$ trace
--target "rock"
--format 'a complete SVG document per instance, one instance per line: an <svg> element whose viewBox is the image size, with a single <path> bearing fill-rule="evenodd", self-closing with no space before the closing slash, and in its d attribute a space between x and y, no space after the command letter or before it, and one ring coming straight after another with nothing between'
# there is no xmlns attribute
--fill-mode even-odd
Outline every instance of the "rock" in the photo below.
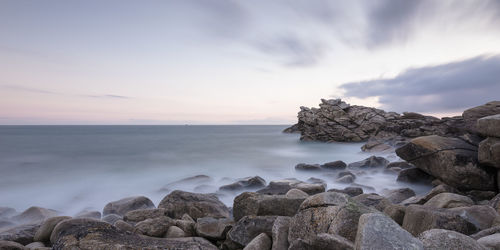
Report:
<svg viewBox="0 0 500 250"><path fill-rule="evenodd" d="M271 233L272 237L272 250L287 250L289 246L288 239L288 235L289 227L291 219L290 217L282 216L278 216L275 221L273 225Z"/></svg>
<svg viewBox="0 0 500 250"><path fill-rule="evenodd" d="M36 232L34 236L34 241L43 242L48 242L50 241L50 237L53 230L58 223L64 220L71 219L71 217L67 216L58 216L56 217L52 217L48 219L47 219L42 223L40 227Z"/></svg>
<svg viewBox="0 0 500 250"><path fill-rule="evenodd" d="M116 249L117 247L125 249L211 249L216 250L217 248L205 239L197 237L173 238L155 238L134 234L126 233L118 230L113 226L107 223L93 219L83 218L66 220L58 224L51 235L51 240L54 249Z"/></svg>
<svg viewBox="0 0 500 250"><path fill-rule="evenodd" d="M166 234L166 238L177 238L184 237L186 236L184 231L178 227L176 226L170 226L168 229Z"/></svg>
<svg viewBox="0 0 500 250"><path fill-rule="evenodd" d="M452 193L439 193L433 197L424 204L424 206L436 208L450 208L468 206L474 205L474 203L469 197L456 194Z"/></svg>
<svg viewBox="0 0 500 250"><path fill-rule="evenodd" d="M268 236L272 234L272 228L277 216L245 216L236 222L236 223L228 233L227 235L228 239L235 243L241 247L245 246L254 238L258 235L265 232Z"/></svg>
<svg viewBox="0 0 500 250"><path fill-rule="evenodd" d="M255 177L248 177L238 180L238 181L231 184L225 185L220 187L219 190L226 191L238 191L248 189L256 189L261 188L266 186L266 183L264 179L258 176L253 176Z"/></svg>
<svg viewBox="0 0 500 250"><path fill-rule="evenodd" d="M466 127L469 131L473 133L477 133L477 127L478 121L479 119L484 117L493 115L500 114L500 101L492 101L480 106L469 109L464 111L462 115L464 119L466 126Z"/></svg>
<svg viewBox="0 0 500 250"><path fill-rule="evenodd" d="M33 223L40 222L48 218L56 216L60 213L55 210L49 209L34 206L29 208L20 214L13 217L11 219L20 223Z"/></svg>
<svg viewBox="0 0 500 250"><path fill-rule="evenodd" d="M221 219L217 219L210 217L197 218L198 219L195 225L195 231L197 235L206 238L210 240L222 240L226 238L226 234L232 227L234 223L231 219L225 218Z"/></svg>
<svg viewBox="0 0 500 250"><path fill-rule="evenodd" d="M384 215L379 213L370 213L366 214L363 214L359 219L358 227L355 244L355 249L424 249L422 242L403 229L391 219Z"/></svg>
<svg viewBox="0 0 500 250"><path fill-rule="evenodd" d="M338 207L338 211L332 220L328 232L330 234L335 234L343 237L350 241L354 242L357 232L358 227L357 227L359 219L363 214L379 212L376 209L370 208L360 203L350 200L344 205Z"/></svg>
<svg viewBox="0 0 500 250"><path fill-rule="evenodd" d="M390 205L385 208L383 212L397 223L400 225L402 225L404 219L406 207L402 205L393 204L395 205Z"/></svg>
<svg viewBox="0 0 500 250"><path fill-rule="evenodd" d="M421 240L424 245L425 249L457 249L480 250L485 250L480 244L473 239L463 234L453 231L441 229L431 229L420 234L418 238Z"/></svg>
<svg viewBox="0 0 500 250"><path fill-rule="evenodd" d="M124 221L132 222L134 223L149 219L165 216L166 216L167 212L167 210L162 208L151 208L149 209L140 209L127 212L123 218Z"/></svg>
<svg viewBox="0 0 500 250"><path fill-rule="evenodd" d="M445 184L441 184L435 187L424 196L424 200L427 201L434 197L435 196L441 193L459 193L459 191L455 188L452 187Z"/></svg>
<svg viewBox="0 0 500 250"><path fill-rule="evenodd" d="M187 214L183 214L181 218L181 220L187 221L196 222L192 217Z"/></svg>
<svg viewBox="0 0 500 250"><path fill-rule="evenodd" d="M347 187L342 190L336 189L332 189L328 190L328 192L332 192L343 193L348 195L352 197L357 196L361 194L363 194L363 189L359 187Z"/></svg>
<svg viewBox="0 0 500 250"><path fill-rule="evenodd" d="M483 230L491 227L493 222L499 215L495 210L495 209L487 205L476 205L468 207L455 207L448 210L459 215L463 218L476 226L479 230Z"/></svg>
<svg viewBox="0 0 500 250"><path fill-rule="evenodd" d="M337 178L339 178L343 177L347 175L353 176L353 178L355 178L355 174L354 174L350 171L342 171L338 173Z"/></svg>
<svg viewBox="0 0 500 250"><path fill-rule="evenodd" d="M481 238L477 240L477 243L488 249L500 250L500 233L496 233L496 234L489 235Z"/></svg>
<svg viewBox="0 0 500 250"><path fill-rule="evenodd" d="M320 171L322 169L319 164L310 164L300 163L295 166L295 170L302 171Z"/></svg>
<svg viewBox="0 0 500 250"><path fill-rule="evenodd" d="M266 233L262 233L257 236L247 245L242 249L245 250L269 250L271 249L272 243L270 238Z"/></svg>
<svg viewBox="0 0 500 250"><path fill-rule="evenodd" d="M298 131L298 126L299 125L295 124L291 126L282 131L284 133L300 133L299 129Z"/></svg>
<svg viewBox="0 0 500 250"><path fill-rule="evenodd" d="M492 191L470 190L472 191L467 191L465 194L475 202L484 201L485 201L487 204L489 199L490 201L496 194L496 192Z"/></svg>
<svg viewBox="0 0 500 250"><path fill-rule="evenodd" d="M266 195L250 192L246 192L235 197L233 207L233 216L236 222L243 217L249 215L270 215L287 216L291 216L295 215L305 198L290 198L285 195Z"/></svg>
<svg viewBox="0 0 500 250"><path fill-rule="evenodd" d="M195 227L196 223L194 221L186 220L182 220L176 219L178 220L174 220L176 226L183 230L185 233L187 238L188 237L197 236L196 234Z"/></svg>
<svg viewBox="0 0 500 250"><path fill-rule="evenodd" d="M500 108L499 106L498 109L498 113L494 115L488 116L478 119L477 124L477 130L480 134L484 136L495 137L500 137ZM499 105L500 107L500 103L499 101Z"/></svg>
<svg viewBox="0 0 500 250"><path fill-rule="evenodd" d="M142 234L153 237L164 237L167 232L168 228L175 225L175 221L173 219L163 216L165 217L159 217L145 220L140 222L135 225L135 229Z"/></svg>
<svg viewBox="0 0 500 250"><path fill-rule="evenodd" d="M122 216L124 216L127 212L139 209L153 208L155 207L153 203L149 198L142 196L137 196L133 197L130 197L115 201L109 203L104 207L103 212L103 216L110 214L116 214Z"/></svg>
<svg viewBox="0 0 500 250"><path fill-rule="evenodd" d="M36 250L44 249L46 248L44 243L42 242L34 242L32 243L31 243L25 246L25 248L30 249L38 249ZM52 248L48 248L46 249L50 249Z"/></svg>
<svg viewBox="0 0 500 250"><path fill-rule="evenodd" d="M394 204L396 204L400 203L405 200L416 195L414 191L412 189L408 188L400 188L398 189L388 190L384 192L383 193L384 197Z"/></svg>
<svg viewBox="0 0 500 250"><path fill-rule="evenodd" d="M477 148L474 146L456 138L448 138L433 135L435 136L426 136L413 139L411 142L397 149L396 152L398 156L406 160L425 172L441 180L445 183L460 190L496 190L493 170L482 167L477 164ZM467 178L462 177L467 176Z"/></svg>
<svg viewBox="0 0 500 250"><path fill-rule="evenodd" d="M375 156L371 156L371 157L364 159L364 160L352 163L351 163L346 167L351 168L365 168L382 167L386 167L389 163L390 162L386 159L382 157Z"/></svg>
<svg viewBox="0 0 500 250"><path fill-rule="evenodd" d="M12 241L17 242L21 244L26 245L34 241L33 239L35 235L35 234L40 227L40 226L39 222L35 224L26 224L13 227L12 227L0 232L0 240L7 241Z"/></svg>
<svg viewBox="0 0 500 250"><path fill-rule="evenodd" d="M97 211L89 211L85 210L75 215L75 218L86 218L101 219L101 212Z"/></svg>
<svg viewBox="0 0 500 250"><path fill-rule="evenodd" d="M194 176L193 176L181 179L180 180L169 183L162 187L159 191L162 192L169 192L176 187L181 186L185 186L187 185L192 186L198 184L206 183L212 181L212 178L206 175L196 175Z"/></svg>
<svg viewBox="0 0 500 250"><path fill-rule="evenodd" d="M468 235L477 232L477 228L471 223L460 216L452 212L445 209L439 209L418 205L409 205L406 209L402 227L415 236L416 236L425 231L432 229L444 229L451 230L466 234Z"/></svg>
<svg viewBox="0 0 500 250"><path fill-rule="evenodd" d="M500 138L489 137L479 143L478 156L479 163L489 166L497 168L500 168Z"/></svg>
<svg viewBox="0 0 500 250"><path fill-rule="evenodd" d="M5 250L23 250L25 249L24 245L21 244L16 242L10 241L0 240L0 249Z"/></svg>
<svg viewBox="0 0 500 250"><path fill-rule="evenodd" d="M347 166L348 165L344 162L339 160L337 161L336 161L325 163L319 166L323 169L330 170L344 170Z"/></svg>
<svg viewBox="0 0 500 250"><path fill-rule="evenodd" d="M300 210L304 210L310 208L322 207L331 206L337 206L346 204L349 200L347 195L341 193L329 192L325 192L323 193L318 194L308 197L300 206Z"/></svg>
<svg viewBox="0 0 500 250"><path fill-rule="evenodd" d="M268 186L264 188L257 191L257 193L272 195L279 194L285 194L291 189L295 188L303 191L310 195L323 192L325 191L325 184L311 184L307 183L294 179L285 179L283 180L271 181Z"/></svg>
<svg viewBox="0 0 500 250"><path fill-rule="evenodd" d="M293 188L295 189L290 189L285 195L286 198L293 199L297 198L300 199L304 199L308 197L309 195L303 191L298 189Z"/></svg>
<svg viewBox="0 0 500 250"><path fill-rule="evenodd" d="M346 175L341 177L340 176L337 180L336 178L336 182L341 183L347 184L352 183L354 182L355 178L353 175Z"/></svg>
<svg viewBox="0 0 500 250"><path fill-rule="evenodd" d="M312 195L320 193L325 192L325 189L326 185L324 184L314 184L304 183L302 182L295 185L292 187L301 190L310 195Z"/></svg>
<svg viewBox="0 0 500 250"><path fill-rule="evenodd" d="M325 184L325 181L319 178L311 177L307 180L308 183L315 184Z"/></svg>
<svg viewBox="0 0 500 250"><path fill-rule="evenodd" d="M413 168L415 167L411 164L407 162L403 161L400 161L396 162L389 162L391 163L387 164L386 169L388 169L397 168L401 170L406 169Z"/></svg>
<svg viewBox="0 0 500 250"><path fill-rule="evenodd" d="M331 234L321 233L312 238L312 239L309 244L311 245L311 249L322 250L326 249L337 250L347 250L354 249L354 247L353 243L339 235Z"/></svg>
<svg viewBox="0 0 500 250"><path fill-rule="evenodd" d="M102 219L102 221L106 222L112 225L117 221L120 220L124 219L120 216L115 214L109 214L105 216Z"/></svg>
<svg viewBox="0 0 500 250"><path fill-rule="evenodd" d="M369 207L373 207L379 211L384 211L384 209L388 206L392 204L389 200L383 197L376 194L363 194L353 197L354 200L363 204Z"/></svg>
<svg viewBox="0 0 500 250"><path fill-rule="evenodd" d="M229 210L214 194L200 194L187 192L176 190L163 198L158 207L166 209L168 217L177 218L181 218L182 215L186 213L195 220L202 217L227 218L231 217Z"/></svg>
<svg viewBox="0 0 500 250"><path fill-rule="evenodd" d="M4 218L5 219L9 218L13 216L17 213L15 209L8 207L0 207L0 218Z"/></svg>
<svg viewBox="0 0 500 250"><path fill-rule="evenodd" d="M135 227L130 224L122 220L119 220L115 222L114 225L116 228L125 232L136 232Z"/></svg>
<svg viewBox="0 0 500 250"><path fill-rule="evenodd" d="M417 195L412 197L411 197L401 202L400 205L406 206L413 205L422 205L428 200L425 200L423 196L419 195Z"/></svg>
<svg viewBox="0 0 500 250"><path fill-rule="evenodd" d="M413 167L413 168L404 169L399 172L398 174L397 181L400 182L413 183L430 184L434 178L423 171L417 168Z"/></svg>
<svg viewBox="0 0 500 250"><path fill-rule="evenodd" d="M490 235L498 233L500 233L500 226L493 226L493 227L486 229L483 230L474 234L470 235L470 237L476 240L478 240L480 238Z"/></svg>

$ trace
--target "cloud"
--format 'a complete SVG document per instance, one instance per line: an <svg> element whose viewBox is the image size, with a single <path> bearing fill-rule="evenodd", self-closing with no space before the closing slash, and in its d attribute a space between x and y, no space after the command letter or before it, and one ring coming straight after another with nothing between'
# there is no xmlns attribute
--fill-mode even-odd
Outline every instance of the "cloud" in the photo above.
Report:
<svg viewBox="0 0 500 250"><path fill-rule="evenodd" d="M110 94L96 95L87 95L83 94L81 95L71 94L49 90L36 88L22 86L12 85L0 85L0 87L5 89L23 92L50 95L66 96L77 97L98 98L119 99L127 99L132 98L126 96Z"/></svg>
<svg viewBox="0 0 500 250"><path fill-rule="evenodd" d="M339 87L345 91L344 96L361 98L378 97L383 109L395 111L437 112L456 111L475 106L494 100L500 100L500 55L494 56L480 56L456 62L446 64L409 69L390 79L377 79L365 81L345 83Z"/></svg>

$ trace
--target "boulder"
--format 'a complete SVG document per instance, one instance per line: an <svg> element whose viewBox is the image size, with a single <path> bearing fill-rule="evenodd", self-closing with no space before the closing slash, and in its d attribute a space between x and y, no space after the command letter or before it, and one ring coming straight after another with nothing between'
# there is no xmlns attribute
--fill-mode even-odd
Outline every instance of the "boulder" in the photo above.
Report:
<svg viewBox="0 0 500 250"><path fill-rule="evenodd" d="M20 214L13 217L12 216L12 220L16 221L19 223L32 223L41 222L46 219L52 217L56 216L60 213L59 212L55 210L49 209L33 206L24 211Z"/></svg>
<svg viewBox="0 0 500 250"><path fill-rule="evenodd" d="M498 233L500 233L500 226L493 226L493 227L486 229L480 231L474 234L470 235L470 237L476 240L478 240L480 238L490 235Z"/></svg>
<svg viewBox="0 0 500 250"><path fill-rule="evenodd" d="M58 216L56 217L52 217L48 219L47 219L42 223L40 227L36 232L34 236L34 241L43 242L48 242L50 241L50 237L53 230L58 223L64 220L71 219L71 217L67 216Z"/></svg>
<svg viewBox="0 0 500 250"><path fill-rule="evenodd" d="M293 216L297 211L305 198L290 198L285 195L266 195L250 192L246 192L235 197L233 205L233 216L236 221L245 216L250 215L268 215L289 216Z"/></svg>
<svg viewBox="0 0 500 250"><path fill-rule="evenodd" d="M275 221L273 225L271 233L272 237L272 250L287 250L289 246L288 239L288 235L289 227L291 219L290 217L282 216L278 216Z"/></svg>
<svg viewBox="0 0 500 250"><path fill-rule="evenodd" d="M495 210L495 209L487 205L476 205L468 207L455 207L448 210L459 215L463 218L476 226L479 230L483 230L491 227L494 221L499 215Z"/></svg>
<svg viewBox="0 0 500 250"><path fill-rule="evenodd" d="M425 231L432 229L445 229L459 232L468 235L477 232L476 226L460 216L446 209L440 209L418 205L409 205L406 209L402 227L415 236L416 236Z"/></svg>
<svg viewBox="0 0 500 250"><path fill-rule="evenodd" d="M110 214L115 214L123 216L128 212L133 210L151 208L155 207L153 203L149 198L142 196L136 196L134 197L130 197L115 201L109 203L104 207L103 212L103 216Z"/></svg>
<svg viewBox="0 0 500 250"><path fill-rule="evenodd" d="M42 242L35 242L31 243L25 246L25 248L30 249L43 250L45 249L50 250L51 248L46 247L44 243Z"/></svg>
<svg viewBox="0 0 500 250"><path fill-rule="evenodd" d="M379 213L368 213L362 215L359 220L355 244L355 249L420 249L424 249L422 242L414 237L408 232L403 229L391 219L384 215Z"/></svg>
<svg viewBox="0 0 500 250"><path fill-rule="evenodd" d="M113 225L116 221L124 219L122 217L116 214L109 214L105 216L101 219L101 220L110 224Z"/></svg>
<svg viewBox="0 0 500 250"><path fill-rule="evenodd" d="M266 233L262 233L257 236L242 249L245 250L270 250L272 245L271 239Z"/></svg>
<svg viewBox="0 0 500 250"><path fill-rule="evenodd" d="M357 232L358 227L357 227L360 216L364 214L370 213L374 213L378 212L376 209L368 207L360 203L350 200L346 204L338 207L338 211L335 215L328 230L328 233L338 235L354 243Z"/></svg>
<svg viewBox="0 0 500 250"><path fill-rule="evenodd" d="M480 250L485 250L480 244L473 239L466 235L453 231L441 229L432 229L421 233L418 238L421 240L426 250L427 249L457 249Z"/></svg>
<svg viewBox="0 0 500 250"><path fill-rule="evenodd" d="M341 190L339 189L329 189L328 192L332 192L343 193L348 195L351 197L357 196L361 194L363 194L363 189L359 187L347 187Z"/></svg>
<svg viewBox="0 0 500 250"><path fill-rule="evenodd" d="M489 235L481 238L477 240L477 244L478 243L487 249L500 250L500 233L496 233L496 234Z"/></svg>
<svg viewBox="0 0 500 250"><path fill-rule="evenodd" d="M500 108L498 108L498 113L494 115L488 116L478 119L477 124L477 130L481 135L491 137L495 137L500 138ZM499 104L500 106L500 101Z"/></svg>
<svg viewBox="0 0 500 250"><path fill-rule="evenodd" d="M35 223L37 224L26 224L13 227L12 227L0 232L0 240L17 242L24 245L28 244L34 241L33 239L37 231L40 227L40 223Z"/></svg>
<svg viewBox="0 0 500 250"><path fill-rule="evenodd" d="M382 167L386 167L389 163L390 162L386 159L382 157L376 156L371 156L371 157L364 159L364 160L348 164L347 168L353 169L351 168L365 168Z"/></svg>
<svg viewBox="0 0 500 250"><path fill-rule="evenodd" d="M354 200L365 205L369 207L372 207L382 212L388 206L392 204L389 200L384 197L380 196L376 194L363 194L353 197L353 201Z"/></svg>
<svg viewBox="0 0 500 250"><path fill-rule="evenodd" d="M389 162L391 163L387 164L386 169L391 169L396 168L400 170L411 168L413 168L415 167L411 164L407 162L403 161L400 161L396 162Z"/></svg>
<svg viewBox="0 0 500 250"><path fill-rule="evenodd" d="M353 183L355 179L355 176L353 175L345 175L336 179L336 182L346 184Z"/></svg>
<svg viewBox="0 0 500 250"><path fill-rule="evenodd" d="M338 235L323 233L316 235L310 240L306 240L300 239L295 240L290 247L289 250L326 250L324 249L333 250L350 250L354 249L353 243L346 239Z"/></svg>
<svg viewBox="0 0 500 250"><path fill-rule="evenodd" d="M488 205L490 205L492 207L500 214L500 193L498 194L489 201Z"/></svg>
<svg viewBox="0 0 500 250"><path fill-rule="evenodd" d="M478 121L479 119L484 117L493 115L500 114L500 101L492 101L480 106L465 110L462 115L463 118L466 126L467 130L473 133L478 133L477 129Z"/></svg>
<svg viewBox="0 0 500 250"><path fill-rule="evenodd" d="M77 218L63 221L56 226L51 236L51 240L54 249L116 249L117 247L125 249L211 249L216 250L217 248L207 240L197 237L173 238L153 238L136 234L127 233L116 229L115 227L107 223L93 219L83 218Z"/></svg>
<svg viewBox="0 0 500 250"><path fill-rule="evenodd" d="M312 184L303 182L296 179L285 179L281 180L272 181L264 188L257 191L257 193L272 195L279 194L285 194L291 189L295 188L303 191L310 195L323 192L325 191L325 185L320 183L321 184Z"/></svg>
<svg viewBox="0 0 500 250"><path fill-rule="evenodd" d="M124 221L132 222L134 223L149 219L165 216L166 216L167 212L167 210L162 208L151 208L149 209L140 209L127 212L123 218Z"/></svg>
<svg viewBox="0 0 500 250"><path fill-rule="evenodd" d="M226 218L220 219L209 217L198 218L198 219L195 225L195 231L197 235L206 238L210 240L222 240L226 238L226 234L232 227L234 223L231 219Z"/></svg>
<svg viewBox="0 0 500 250"><path fill-rule="evenodd" d="M264 179L258 176L253 176L255 177L247 177L239 180L231 184L225 185L220 187L219 190L226 191L239 191L247 189L253 189L255 190L266 186L266 183Z"/></svg>
<svg viewBox="0 0 500 250"><path fill-rule="evenodd" d="M184 231L180 228L176 226L170 226L168 229L166 234L166 238L177 238L186 237L186 235Z"/></svg>
<svg viewBox="0 0 500 250"><path fill-rule="evenodd" d="M130 224L122 220L119 220L114 223L114 225L115 227L120 230L126 232L136 232L136 230L133 225Z"/></svg>
<svg viewBox="0 0 500 250"><path fill-rule="evenodd" d="M397 181L400 182L413 183L430 184L434 178L430 175L416 167L411 167L413 168L409 168L401 170L398 174Z"/></svg>
<svg viewBox="0 0 500 250"><path fill-rule="evenodd" d="M153 237L163 237L166 235L167 231L170 227L175 225L175 221L169 217L163 216L164 217L159 217L145 220L140 222L135 225L135 229L142 234L145 235Z"/></svg>
<svg viewBox="0 0 500 250"><path fill-rule="evenodd" d="M229 218L230 214L229 209L213 194L203 194L193 193L176 190L163 198L158 207L166 209L168 217L177 218L181 218L186 213L195 220L202 217Z"/></svg>
<svg viewBox="0 0 500 250"><path fill-rule="evenodd" d="M478 202L484 202L488 203L488 201L495 197L495 196L497 193L493 191L486 191L476 190L466 191L465 195L472 199L473 201Z"/></svg>
<svg viewBox="0 0 500 250"><path fill-rule="evenodd" d="M416 195L414 191L412 189L408 188L400 188L398 189L388 190L384 192L383 191L383 196L391 202L395 204L401 203L403 201L407 199Z"/></svg>
<svg viewBox="0 0 500 250"><path fill-rule="evenodd" d="M23 250L25 249L24 245L21 244L16 242L10 241L0 240L0 249L5 250Z"/></svg>
<svg viewBox="0 0 500 250"><path fill-rule="evenodd" d="M479 143L478 156L479 163L489 166L497 168L500 168L500 138L490 137L489 137Z"/></svg>
<svg viewBox="0 0 500 250"><path fill-rule="evenodd" d="M436 208L452 208L457 207L470 206L474 205L474 203L469 197L460 195L459 194L449 193L439 193L433 197L424 204L424 206Z"/></svg>
<svg viewBox="0 0 500 250"><path fill-rule="evenodd" d="M299 189L295 189L294 187L294 189L290 189L285 195L286 198L293 199L304 199L308 197L309 195L303 191Z"/></svg>
<svg viewBox="0 0 500 250"><path fill-rule="evenodd" d="M415 138L405 145L395 150L398 156L414 165L425 172L439 179L445 183L460 190L496 190L493 170L481 166L477 164L477 148L466 142L456 138L450 138L433 135ZM467 178L462 177L467 176Z"/></svg>
<svg viewBox="0 0 500 250"><path fill-rule="evenodd" d="M348 165L344 162L339 160L337 161L336 161L325 163L319 166L323 169L330 170L344 170L347 166Z"/></svg>
<svg viewBox="0 0 500 250"><path fill-rule="evenodd" d="M321 166L318 164L312 164L300 163L295 166L295 170L300 171L318 171L322 170Z"/></svg>
<svg viewBox="0 0 500 250"><path fill-rule="evenodd" d="M439 194L444 193L459 193L459 191L457 189L445 184L440 184L435 187L425 195L423 199L426 201L430 200L430 199Z"/></svg>
<svg viewBox="0 0 500 250"><path fill-rule="evenodd" d="M101 212L97 211L89 211L85 210L80 212L73 217L78 218L86 218L101 219Z"/></svg>
<svg viewBox="0 0 500 250"><path fill-rule="evenodd" d="M397 223L402 226L404 218L406 209L406 207L402 205L393 204L395 205L390 205L385 208L383 212Z"/></svg>
<svg viewBox="0 0 500 250"><path fill-rule="evenodd" d="M227 235L228 239L237 245L241 247L245 246L253 239L258 235L265 232L268 236L272 234L272 228L277 216L245 216L236 222Z"/></svg>

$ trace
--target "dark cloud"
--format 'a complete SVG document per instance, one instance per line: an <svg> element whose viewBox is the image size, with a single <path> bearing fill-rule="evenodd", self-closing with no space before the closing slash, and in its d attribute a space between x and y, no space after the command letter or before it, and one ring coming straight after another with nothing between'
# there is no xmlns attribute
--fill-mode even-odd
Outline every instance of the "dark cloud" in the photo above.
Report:
<svg viewBox="0 0 500 250"><path fill-rule="evenodd" d="M384 109L396 111L438 112L457 111L470 107L483 104L493 100L500 100L500 55L493 56L481 56L457 62L433 66L409 69L390 79L378 79L366 81L346 83L340 86L345 92L344 96L363 98L379 96L379 100Z"/></svg>

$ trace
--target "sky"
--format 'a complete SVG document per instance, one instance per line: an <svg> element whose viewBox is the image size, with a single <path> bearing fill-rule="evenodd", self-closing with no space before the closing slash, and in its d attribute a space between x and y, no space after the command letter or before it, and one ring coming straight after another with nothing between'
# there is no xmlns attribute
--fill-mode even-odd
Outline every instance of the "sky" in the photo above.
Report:
<svg viewBox="0 0 500 250"><path fill-rule="evenodd" d="M0 124L224 124L294 124L300 106L317 107L321 99L341 98L352 105L365 105L398 112L413 111L441 117L459 115L464 109L500 99L500 0L417 0L413 1L395 0L251 0L164 0L160 1L98 0L0 0Z"/></svg>

